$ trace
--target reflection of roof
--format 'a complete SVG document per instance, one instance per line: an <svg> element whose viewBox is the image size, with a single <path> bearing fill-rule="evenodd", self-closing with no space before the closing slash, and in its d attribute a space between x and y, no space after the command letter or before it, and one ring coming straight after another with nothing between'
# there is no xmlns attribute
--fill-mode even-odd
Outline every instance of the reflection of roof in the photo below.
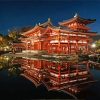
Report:
<svg viewBox="0 0 100 100"><path fill-rule="evenodd" d="M62 21L64 22L59 22L60 25L65 25L71 23L75 21L80 22L84 24L88 24L92 23L96 21L96 19L87 19L83 18L76 14L74 17L68 20Z"/></svg>
<svg viewBox="0 0 100 100"><path fill-rule="evenodd" d="M35 84L36 87L40 85L42 83L40 82L34 77L33 77L26 73L24 73L20 75L23 76L27 79L31 81L31 82Z"/></svg>

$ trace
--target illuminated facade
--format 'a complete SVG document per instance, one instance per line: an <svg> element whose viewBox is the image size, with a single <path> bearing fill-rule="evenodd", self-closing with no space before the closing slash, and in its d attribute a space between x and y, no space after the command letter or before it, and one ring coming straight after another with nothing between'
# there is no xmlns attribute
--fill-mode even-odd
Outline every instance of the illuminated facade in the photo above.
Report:
<svg viewBox="0 0 100 100"><path fill-rule="evenodd" d="M90 44L92 41L92 36L94 36L96 35L95 32L91 32L89 27L86 26L89 24L95 22L95 19L86 19L82 18L78 15L76 14L74 17L68 20L62 21L64 22L59 22L59 27L53 26L53 25L50 18L49 17L48 21L42 24L37 25L33 28L30 30L26 32L25 32L21 34L27 38L20 38L20 39L22 43L17 43L13 44L13 46L17 52L18 48L19 49L26 52L44 51L48 52L48 54L54 54L52 53L61 54L71 54L76 53L80 51L85 52L89 52L90 50Z"/></svg>

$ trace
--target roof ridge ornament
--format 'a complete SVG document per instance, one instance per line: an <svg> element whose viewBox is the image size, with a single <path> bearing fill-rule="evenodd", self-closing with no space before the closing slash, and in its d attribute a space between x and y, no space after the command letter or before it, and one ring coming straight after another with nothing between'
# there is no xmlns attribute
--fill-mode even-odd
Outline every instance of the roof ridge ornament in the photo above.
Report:
<svg viewBox="0 0 100 100"><path fill-rule="evenodd" d="M51 19L52 18L48 18L48 19L47 23L53 26Z"/></svg>
<svg viewBox="0 0 100 100"><path fill-rule="evenodd" d="M52 21L51 20L51 18L48 18L48 22Z"/></svg>
<svg viewBox="0 0 100 100"><path fill-rule="evenodd" d="M41 25L39 21L39 27Z"/></svg>
<svg viewBox="0 0 100 100"><path fill-rule="evenodd" d="M78 17L79 16L76 12L74 16L74 17Z"/></svg>
<svg viewBox="0 0 100 100"><path fill-rule="evenodd" d="M38 26L37 22L35 26Z"/></svg>

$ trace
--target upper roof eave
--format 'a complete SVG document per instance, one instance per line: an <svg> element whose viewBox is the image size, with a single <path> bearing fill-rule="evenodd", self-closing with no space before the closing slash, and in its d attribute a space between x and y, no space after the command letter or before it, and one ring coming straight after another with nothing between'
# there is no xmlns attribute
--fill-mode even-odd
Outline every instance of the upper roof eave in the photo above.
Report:
<svg viewBox="0 0 100 100"><path fill-rule="evenodd" d="M59 22L59 25L65 25L71 23L75 21L80 21L85 24L89 24L95 22L97 20L95 19L86 19L79 16L77 16L68 20L62 21L64 22Z"/></svg>
<svg viewBox="0 0 100 100"><path fill-rule="evenodd" d="M40 28L43 28L37 25L30 30L26 32L23 32L22 35L26 35L31 33L32 31L33 33Z"/></svg>
<svg viewBox="0 0 100 100"><path fill-rule="evenodd" d="M89 32L85 33L79 32L72 32L74 31L64 30L59 28L55 29L57 28L53 28L49 27L50 29L56 32L61 32L70 34L71 33L78 34L79 33L81 36L81 34L85 35L96 36L97 32Z"/></svg>

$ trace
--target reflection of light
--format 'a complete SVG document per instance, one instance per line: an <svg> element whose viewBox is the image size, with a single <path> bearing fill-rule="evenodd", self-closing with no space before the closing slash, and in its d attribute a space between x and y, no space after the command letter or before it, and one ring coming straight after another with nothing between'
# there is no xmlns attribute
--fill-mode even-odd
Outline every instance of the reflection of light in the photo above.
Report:
<svg viewBox="0 0 100 100"><path fill-rule="evenodd" d="M4 51L7 51L7 48L4 48Z"/></svg>
<svg viewBox="0 0 100 100"><path fill-rule="evenodd" d="M30 41L26 42L29 43L30 43Z"/></svg>
<svg viewBox="0 0 100 100"><path fill-rule="evenodd" d="M90 46L93 48L97 47L96 46L96 44L94 43Z"/></svg>
<svg viewBox="0 0 100 100"><path fill-rule="evenodd" d="M6 61L7 60L8 62L9 58L10 57L5 56L4 55Z"/></svg>
<svg viewBox="0 0 100 100"><path fill-rule="evenodd" d="M9 57L7 57L6 59L8 62L9 58Z"/></svg>
<svg viewBox="0 0 100 100"><path fill-rule="evenodd" d="M7 49L9 49L9 46L6 46Z"/></svg>

